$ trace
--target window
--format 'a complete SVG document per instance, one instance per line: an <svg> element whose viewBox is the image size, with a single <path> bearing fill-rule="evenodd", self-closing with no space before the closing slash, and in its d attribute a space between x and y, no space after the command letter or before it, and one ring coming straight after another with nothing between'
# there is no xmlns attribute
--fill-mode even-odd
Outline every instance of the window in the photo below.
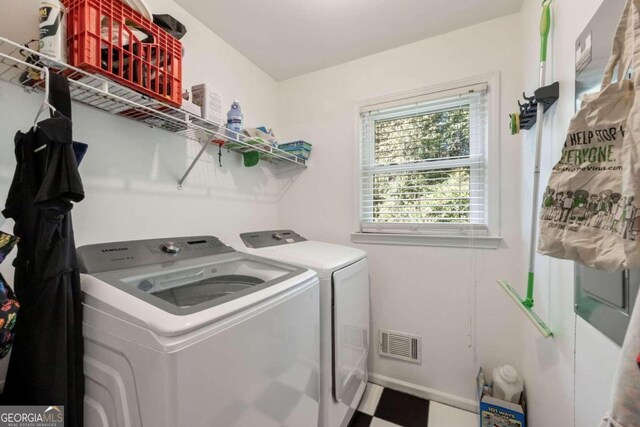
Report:
<svg viewBox="0 0 640 427"><path fill-rule="evenodd" d="M450 88L413 93L362 106L360 110L361 131L360 200L360 233L399 233L445 235L497 235L496 204L492 204L492 189L497 173L489 168L493 160L489 149L490 119L491 113L490 78Z"/></svg>

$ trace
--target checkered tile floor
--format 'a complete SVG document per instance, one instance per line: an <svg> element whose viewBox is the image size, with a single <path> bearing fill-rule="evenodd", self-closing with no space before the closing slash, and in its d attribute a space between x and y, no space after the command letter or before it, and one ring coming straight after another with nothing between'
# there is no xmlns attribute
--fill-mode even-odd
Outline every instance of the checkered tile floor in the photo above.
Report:
<svg viewBox="0 0 640 427"><path fill-rule="evenodd" d="M395 426L410 427L476 427L478 423L477 415L472 413L435 402L431 402L426 400L369 383L358 409L348 427L391 427Z"/></svg>

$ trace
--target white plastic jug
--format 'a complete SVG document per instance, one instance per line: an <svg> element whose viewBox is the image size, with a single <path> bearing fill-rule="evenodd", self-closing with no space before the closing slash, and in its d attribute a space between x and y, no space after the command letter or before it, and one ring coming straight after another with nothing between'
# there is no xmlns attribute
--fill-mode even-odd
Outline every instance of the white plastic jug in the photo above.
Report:
<svg viewBox="0 0 640 427"><path fill-rule="evenodd" d="M242 133L243 126L242 124L243 120L243 116L240 105L238 100L234 100L228 113L227 114L227 128L237 133Z"/></svg>
<svg viewBox="0 0 640 427"><path fill-rule="evenodd" d="M523 390L523 382L515 369L511 365L507 365L493 369L493 397L514 403L519 403L521 394Z"/></svg>

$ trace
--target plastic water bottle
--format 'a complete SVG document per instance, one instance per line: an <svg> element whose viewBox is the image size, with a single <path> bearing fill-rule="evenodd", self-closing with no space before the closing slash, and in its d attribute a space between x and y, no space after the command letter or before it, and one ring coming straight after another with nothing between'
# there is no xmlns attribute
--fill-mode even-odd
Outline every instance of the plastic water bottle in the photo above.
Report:
<svg viewBox="0 0 640 427"><path fill-rule="evenodd" d="M240 105L238 100L234 100L232 104L230 109L227 114L227 128L232 131L238 133L242 133L243 126L242 125L243 117ZM235 135L231 134L230 136L236 139Z"/></svg>
<svg viewBox="0 0 640 427"><path fill-rule="evenodd" d="M493 370L493 397L499 399L514 403L518 403L520 401L520 397L523 390L523 383L516 370L511 365L506 365Z"/></svg>

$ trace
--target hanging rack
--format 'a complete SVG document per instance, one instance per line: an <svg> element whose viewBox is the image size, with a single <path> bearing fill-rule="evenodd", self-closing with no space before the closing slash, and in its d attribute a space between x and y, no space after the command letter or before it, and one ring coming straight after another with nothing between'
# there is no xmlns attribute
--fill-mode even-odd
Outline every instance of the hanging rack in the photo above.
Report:
<svg viewBox="0 0 640 427"><path fill-rule="evenodd" d="M291 164L306 168L307 162L301 158L266 144L259 144L242 134L230 131L220 124L205 120L184 110L173 107L106 79L41 54L36 51L0 36L0 80L22 87L28 92L40 92L47 91L48 73L55 72L66 76L69 80L72 100L95 109L148 125L202 143L203 147L188 167L185 173L178 181L178 188L180 188L206 149L211 144L222 144L227 150L242 153L254 150L260 154L261 159L278 165ZM26 56L39 62L30 63L22 58ZM50 67L46 67L40 62L41 58L46 60ZM38 75L39 79L32 77Z"/></svg>
<svg viewBox="0 0 640 427"><path fill-rule="evenodd" d="M523 99L527 102L523 103L517 100L519 111L509 115L510 119L510 128L513 135L517 134L522 130L529 130L534 126L537 120L537 110L539 105L544 105L544 112L547 112L550 108L559 98L559 81L550 85L538 88L531 97L527 96L523 91Z"/></svg>

